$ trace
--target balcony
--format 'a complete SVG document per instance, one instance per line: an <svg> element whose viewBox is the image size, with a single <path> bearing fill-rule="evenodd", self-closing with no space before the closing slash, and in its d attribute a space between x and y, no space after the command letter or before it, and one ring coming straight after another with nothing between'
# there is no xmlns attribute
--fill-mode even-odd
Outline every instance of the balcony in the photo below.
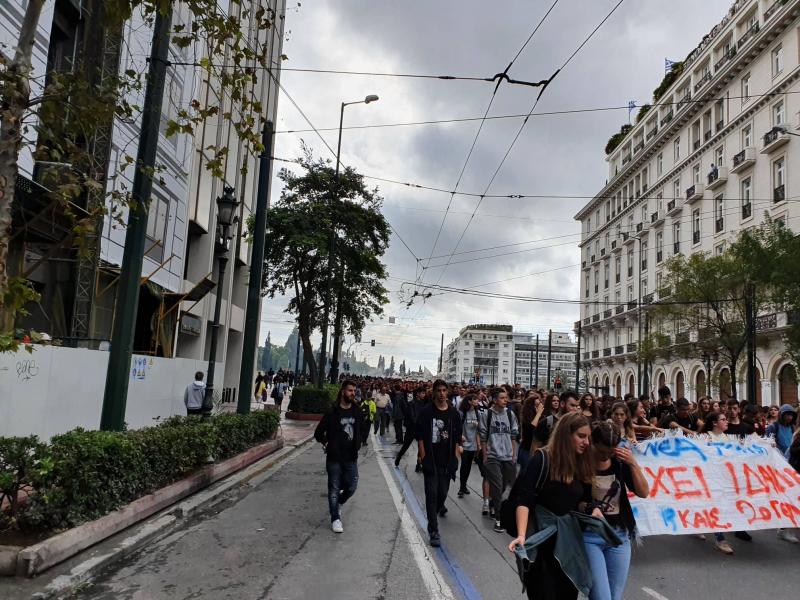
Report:
<svg viewBox="0 0 800 600"><path fill-rule="evenodd" d="M593 359L599 358L600 351L598 350L593 350L591 354Z"/></svg>
<svg viewBox="0 0 800 600"><path fill-rule="evenodd" d="M617 253L621 252L622 248L622 244L620 240L613 240L611 243L611 252L613 253Z"/></svg>
<svg viewBox="0 0 800 600"><path fill-rule="evenodd" d="M610 348L604 348L603 351L603 357L607 357L611 356L612 352L612 349Z"/></svg>
<svg viewBox="0 0 800 600"><path fill-rule="evenodd" d="M703 138L703 142L706 143L711 139L712 135L712 130L710 129L705 132L704 133Z"/></svg>
<svg viewBox="0 0 800 600"><path fill-rule="evenodd" d="M765 22L771 18L781 7L784 4L786 4L785 0L776 0L763 14Z"/></svg>
<svg viewBox="0 0 800 600"><path fill-rule="evenodd" d="M619 345L614 348L614 354L616 355L620 355L624 353L624 347L623 345Z"/></svg>
<svg viewBox="0 0 800 600"><path fill-rule="evenodd" d="M642 237L648 234L649 230L649 223L645 222L641 222L636 225L636 237Z"/></svg>
<svg viewBox="0 0 800 600"><path fill-rule="evenodd" d="M671 216L679 214L682 212L682 203L675 199L668 201L666 208L666 215Z"/></svg>
<svg viewBox="0 0 800 600"><path fill-rule="evenodd" d="M640 140L633 148L633 153L634 155L638 153L644 146L644 142Z"/></svg>
<svg viewBox="0 0 800 600"><path fill-rule="evenodd" d="M700 89L707 83L711 81L712 75L710 71L702 76L694 85L694 92L696 92Z"/></svg>
<svg viewBox="0 0 800 600"><path fill-rule="evenodd" d="M659 300L663 300L670 297L672 292L671 287L669 286L664 286L658 290L658 296Z"/></svg>
<svg viewBox="0 0 800 600"><path fill-rule="evenodd" d="M596 255L592 254L590 258L590 263L593 265L599 264L599 260Z"/></svg>
<svg viewBox="0 0 800 600"><path fill-rule="evenodd" d="M657 227L661 226L664 222L665 217L663 210L658 210L651 214L651 224L653 227Z"/></svg>
<svg viewBox="0 0 800 600"><path fill-rule="evenodd" d="M702 140L698 139L693 142L693 151L698 151L701 145L701 141Z"/></svg>
<svg viewBox="0 0 800 600"><path fill-rule="evenodd" d="M763 331L770 330L778 328L778 316L776 312L771 314L756 317L755 321L755 325L756 331Z"/></svg>
<svg viewBox="0 0 800 600"><path fill-rule="evenodd" d="M600 249L600 255L601 259L606 256L606 250L604 247Z"/></svg>
<svg viewBox="0 0 800 600"><path fill-rule="evenodd" d="M600 314L598 313L592 316L592 323L598 322L600 319Z"/></svg>
<svg viewBox="0 0 800 600"><path fill-rule="evenodd" d="M716 73L724 64L730 60L737 54L737 49L734 45L725 52L723 54L717 62L714 67Z"/></svg>
<svg viewBox="0 0 800 600"><path fill-rule="evenodd" d="M582 269L587 269L589 268L588 264L586 260L585 260L583 261L582 262Z"/></svg>
<svg viewBox="0 0 800 600"><path fill-rule="evenodd" d="M583 325L590 325L591 321L591 318L589 317L585 317L583 321Z"/></svg>
<svg viewBox="0 0 800 600"><path fill-rule="evenodd" d="M652 140L656 135L658 132L658 126L654 127L646 134L645 139L648 142Z"/></svg>
<svg viewBox="0 0 800 600"><path fill-rule="evenodd" d="M630 154L623 156L622 161L622 165L624 166L628 164L631 160L631 158L632 158Z"/></svg>
<svg viewBox="0 0 800 600"><path fill-rule="evenodd" d="M626 352L629 353L635 353L637 350L637 344L638 343L634 342L632 343L628 343L626 347Z"/></svg>
<svg viewBox="0 0 800 600"><path fill-rule="evenodd" d="M747 147L743 149L732 158L732 165L730 171L732 173L739 173L752 166L755 162L755 148L751 147Z"/></svg>
<svg viewBox="0 0 800 600"><path fill-rule="evenodd" d="M611 317L612 315L612 309L606 309L603 313L603 319L607 319Z"/></svg>
<svg viewBox="0 0 800 600"><path fill-rule="evenodd" d="M666 125L669 121L671 121L674 115L674 111L670 110L660 121L660 125L662 126Z"/></svg>
<svg viewBox="0 0 800 600"><path fill-rule="evenodd" d="M789 141L789 134L782 129L777 127L776 126L763 136L763 146L761 150L761 154L767 154L772 152L785 144Z"/></svg>
<svg viewBox="0 0 800 600"><path fill-rule="evenodd" d="M724 231L724 218L719 218L715 219L715 233L720 233Z"/></svg>
<svg viewBox="0 0 800 600"><path fill-rule="evenodd" d="M786 199L785 192L785 185L780 185L775 187L773 191L773 199L774 203L778 203L783 201Z"/></svg>
<svg viewBox="0 0 800 600"><path fill-rule="evenodd" d="M628 310L634 310L637 306L637 302L634 300L632 300L628 302L627 305Z"/></svg>
<svg viewBox="0 0 800 600"><path fill-rule="evenodd" d="M691 101L692 95L691 91L687 90L678 102L677 105L677 110L680 111L683 107L687 106L690 101Z"/></svg>
<svg viewBox="0 0 800 600"><path fill-rule="evenodd" d="M686 200L687 204L691 204L702 199L704 194L704 185L701 183L697 183L686 189Z"/></svg>
<svg viewBox="0 0 800 600"><path fill-rule="evenodd" d="M675 344L688 344L690 341L690 333L687 331L681 332L676 333L675 338Z"/></svg>
<svg viewBox="0 0 800 600"><path fill-rule="evenodd" d="M750 41L760 29L760 24L756 21L742 36L737 42L737 48L740 49Z"/></svg>
<svg viewBox="0 0 800 600"><path fill-rule="evenodd" d="M625 312L625 306L624 304L620 304L615 307L615 314L617 315L621 314Z"/></svg>
<svg viewBox="0 0 800 600"><path fill-rule="evenodd" d="M722 186L727 182L728 176L728 169L725 167L720 167L718 166L715 170L710 172L707 177L708 182L707 186L709 190L714 190Z"/></svg>
<svg viewBox="0 0 800 600"><path fill-rule="evenodd" d="M724 127L724 120L719 120L716 125L716 130L718 134Z"/></svg>
<svg viewBox="0 0 800 600"><path fill-rule="evenodd" d="M749 201L748 203L742 205L742 209L741 213L742 215L741 219L747 219L751 217L752 215L752 205Z"/></svg>
<svg viewBox="0 0 800 600"><path fill-rule="evenodd" d="M588 360L590 357L590 352L584 352L583 355L583 360Z"/></svg>
<svg viewBox="0 0 800 600"><path fill-rule="evenodd" d="M650 293L642 297L642 303L646 305L650 304L654 301L655 295L654 293Z"/></svg>

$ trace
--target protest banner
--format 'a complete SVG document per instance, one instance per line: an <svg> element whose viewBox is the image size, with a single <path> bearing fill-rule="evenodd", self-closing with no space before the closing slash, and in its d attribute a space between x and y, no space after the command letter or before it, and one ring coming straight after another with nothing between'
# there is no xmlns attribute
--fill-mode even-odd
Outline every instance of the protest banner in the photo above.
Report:
<svg viewBox="0 0 800 600"><path fill-rule="evenodd" d="M688 436L668 434L638 443L633 448L636 459L650 485L649 497L641 499L631 495L630 500L641 535L679 534L696 534L709 532L742 531L800 526L800 474L792 468L770 440L752 436L744 440L731 436Z"/></svg>

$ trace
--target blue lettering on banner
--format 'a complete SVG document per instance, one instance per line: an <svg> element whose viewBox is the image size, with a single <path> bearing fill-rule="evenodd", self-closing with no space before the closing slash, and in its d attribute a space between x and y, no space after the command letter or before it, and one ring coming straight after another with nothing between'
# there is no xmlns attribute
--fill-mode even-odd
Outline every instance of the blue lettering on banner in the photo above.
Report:
<svg viewBox="0 0 800 600"><path fill-rule="evenodd" d="M657 457L661 455L669 457L681 457L687 454L694 453L705 463L708 459L702 448L687 438L679 436L673 437L666 437L660 440L651 440L646 445L643 453L645 456L650 455Z"/></svg>
<svg viewBox="0 0 800 600"><path fill-rule="evenodd" d="M730 455L732 453L742 455L766 455L768 451L766 448L758 444L742 445L737 443L720 441L709 441L708 445L715 448L718 456Z"/></svg>
<svg viewBox="0 0 800 600"><path fill-rule="evenodd" d="M661 516L664 523L665 527L670 528L673 532L677 531L677 514L674 508L670 507L665 507L661 509Z"/></svg>

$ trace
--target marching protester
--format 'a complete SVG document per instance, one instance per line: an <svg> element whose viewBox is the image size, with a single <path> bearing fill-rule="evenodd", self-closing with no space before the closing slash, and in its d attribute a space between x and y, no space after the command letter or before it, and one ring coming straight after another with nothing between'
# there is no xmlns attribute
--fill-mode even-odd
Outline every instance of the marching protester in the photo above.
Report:
<svg viewBox="0 0 800 600"><path fill-rule="evenodd" d="M743 437L753 434L755 430L753 426L743 421L740 417L740 404L734 399L729 399L726 403L726 415L728 424L727 429L727 434Z"/></svg>
<svg viewBox="0 0 800 600"><path fill-rule="evenodd" d="M621 438L617 425L602 421L592 428L592 451L594 474L591 487L591 501L585 511L591 513L598 508L605 519L623 543L619 545L610 544L595 532L585 532L583 540L593 579L589 600L622 600L631 558L631 543L636 537L636 523L628 495L628 489L641 498L646 498L649 492L649 485L630 448L619 446ZM612 413L616 411L617 407L624 404L620 402L614 405Z"/></svg>
<svg viewBox="0 0 800 600"><path fill-rule="evenodd" d="M421 410L426 404L425 395L425 388L416 388L413 393L413 400L405 405L406 412L404 413L405 433L403 443L395 459L395 467L399 469L400 461L412 443L416 438L416 425L419 414ZM421 465L418 459L416 467L416 473L421 471Z"/></svg>
<svg viewBox="0 0 800 600"><path fill-rule="evenodd" d="M505 489L513 484L516 477L516 441L519 430L518 421L513 411L507 407L508 399L508 393L505 389L501 388L495 392L494 401L492 407L486 411L480 424L480 436L482 447L484 470L484 474L489 483L491 502L490 516L493 515L495 519L495 531L503 532L498 518L498 514Z"/></svg>
<svg viewBox="0 0 800 600"><path fill-rule="evenodd" d="M459 408L462 426L462 452L460 464L460 485L458 493L459 498L471 494L467 485L473 462L477 463L480 473L484 476L483 462L481 458L481 442L479 434L479 428L481 419L478 409L478 396L469 392L461 401Z"/></svg>
<svg viewBox="0 0 800 600"><path fill-rule="evenodd" d="M424 478L425 501L430 545L437 548L441 544L438 526L438 517L444 517L447 512L445 504L451 479L455 479L461 447L462 431L459 413L449 402L447 384L442 380L436 380L433 385L433 402L420 409L415 426L418 445L418 457L421 464Z"/></svg>
<svg viewBox="0 0 800 600"><path fill-rule="evenodd" d="M634 432L637 441L641 441L653 435L662 431L658 428L651 425L647 418L647 411L643 403L639 400L634 398L627 401L628 410L631 416L631 422Z"/></svg>
<svg viewBox="0 0 800 600"><path fill-rule="evenodd" d="M601 518L584 517L578 513L580 507L586 509L594 474L591 458L589 454L591 431L588 419L576 411L562 414L557 422L545 448L536 452L515 486L518 500L516 511L516 537L509 545L509 549L521 560L523 585L529 599L544 600L575 600L580 592L587 596L591 588L592 576L585 552L582 527L597 533L603 541L611 545L622 543L608 523ZM600 508L591 508L595 517L603 517ZM527 563L530 550L536 552L532 564ZM578 400L575 396L576 409Z"/></svg>
<svg viewBox="0 0 800 600"><path fill-rule="evenodd" d="M371 426L376 417L376 405L374 400L368 395L364 395L360 407L362 414L363 427L361 434L361 441L362 445L366 445L366 444Z"/></svg>
<svg viewBox="0 0 800 600"><path fill-rule="evenodd" d="M314 433L315 439L322 444L326 454L326 468L328 479L328 499L332 532L343 533L343 526L340 516L340 507L355 493L358 482L357 458L362 438L361 428L363 423L360 409L355 403L355 383L349 380L344 380L341 385L336 402L320 421Z"/></svg>
<svg viewBox="0 0 800 600"><path fill-rule="evenodd" d="M611 422L616 428L620 436L621 441L629 445L636 442L636 436L629 410L626 404L620 401L613 404L611 410Z"/></svg>
<svg viewBox="0 0 800 600"><path fill-rule="evenodd" d="M201 371L197 371L192 382L186 388L184 394L184 403L187 411L187 415L203 415L203 405L206 393L206 385L204 381L204 373Z"/></svg>
<svg viewBox="0 0 800 600"><path fill-rule="evenodd" d="M405 407L403 406L407 403L406 394L401 387L400 383L396 383L392 395L392 415L391 415L395 431L395 444L402 445L404 437L403 432L403 424Z"/></svg>
<svg viewBox="0 0 800 600"><path fill-rule="evenodd" d="M558 411L551 415L540 421L535 432L535 437L538 445L543 446L548 443L549 437L559 419L566 414L580 411L579 399L576 393L571 390L566 390L560 396L553 394L558 400Z"/></svg>
<svg viewBox="0 0 800 600"><path fill-rule="evenodd" d="M599 419L599 409L598 405L595 401L594 396L590 393L584 393L580 398L579 402L582 414L589 419L591 424Z"/></svg>
<svg viewBox="0 0 800 600"><path fill-rule="evenodd" d="M671 396L668 396L670 403L670 408L668 411L666 405L659 405L659 408L664 408L663 415L658 422L658 427L662 429L680 429L686 434L696 433L699 429L696 415L690 413L690 402L685 398L679 398L673 408L671 402ZM660 395L662 390L669 388L661 388L659 392Z"/></svg>
<svg viewBox="0 0 800 600"><path fill-rule="evenodd" d="M376 409L374 424L374 432L379 434L382 438L385 434L385 430L388 425L389 414L388 411L388 407L391 401L391 398L388 392L388 388L384 386L379 391L375 393L374 398Z"/></svg>
<svg viewBox="0 0 800 600"><path fill-rule="evenodd" d="M534 444L535 430L542 415L545 407L537 390L532 390L528 394L523 403L520 418L520 441L517 456L520 469L524 469L527 465L529 461L530 453Z"/></svg>
<svg viewBox="0 0 800 600"><path fill-rule="evenodd" d="M775 421L766 428L766 435L774 437L775 444L777 448L787 459L791 458L789 450L793 444L797 414L795 408L789 404L783 404L779 410L777 420ZM777 530L777 535L779 539L792 543L800 543L800 539L795 534L788 530L782 528Z"/></svg>

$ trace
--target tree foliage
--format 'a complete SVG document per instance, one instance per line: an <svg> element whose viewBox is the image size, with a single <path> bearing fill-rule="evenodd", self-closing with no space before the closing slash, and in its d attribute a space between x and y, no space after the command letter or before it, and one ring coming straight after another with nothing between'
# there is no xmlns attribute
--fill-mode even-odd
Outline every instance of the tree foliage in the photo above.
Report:
<svg viewBox="0 0 800 600"><path fill-rule="evenodd" d="M286 311L296 316L302 345L311 373L312 380L315 384L318 371L311 341L312 332L320 328L328 285L329 233L335 226L335 268L333 280L333 298L340 290L343 295L342 310L343 331L358 337L371 317L381 315L388 298L383 282L388 274L381 260L388 246L390 229L381 212L382 199L376 189L368 189L361 175L348 166L340 174L337 199L332 202L335 178L334 168L327 162L313 157L311 151L304 147L304 155L296 161L305 172L298 174L283 168L278 175L284 186L280 200L270 210L266 240L264 293L273 299L277 295L288 295L290 299Z"/></svg>

